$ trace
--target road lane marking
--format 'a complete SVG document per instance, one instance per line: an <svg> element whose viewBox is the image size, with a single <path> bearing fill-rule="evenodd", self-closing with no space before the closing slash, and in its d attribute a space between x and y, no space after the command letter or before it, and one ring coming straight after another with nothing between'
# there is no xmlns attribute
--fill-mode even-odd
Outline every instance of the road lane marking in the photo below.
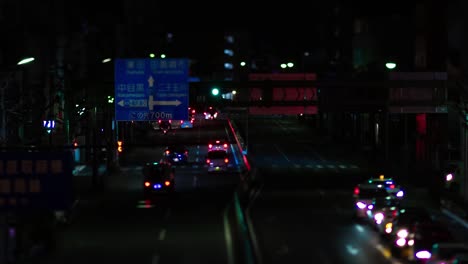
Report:
<svg viewBox="0 0 468 264"><path fill-rule="evenodd" d="M275 147L280 154L289 162L291 162L285 154L285 153L281 151L277 144L274 144Z"/></svg>
<svg viewBox="0 0 468 264"><path fill-rule="evenodd" d="M364 228L360 225L355 225L356 228L358 232L362 233L363 231L364 233Z"/></svg>
<svg viewBox="0 0 468 264"><path fill-rule="evenodd" d="M229 203L226 207L223 214L224 232L226 245L228 264L234 264L233 249L232 243L231 230L228 218L228 211L231 206L231 203Z"/></svg>
<svg viewBox="0 0 468 264"><path fill-rule="evenodd" d="M152 258L152 259L151 263L154 264L158 264L159 262L160 256L155 254L154 254Z"/></svg>
<svg viewBox="0 0 468 264"><path fill-rule="evenodd" d="M359 249L356 248L351 245L347 244L349 245L346 245L346 249L348 252L349 253L354 256L358 254L359 253Z"/></svg>
<svg viewBox="0 0 468 264"><path fill-rule="evenodd" d="M165 239L166 233L166 229L162 229L159 234L158 240L159 239L161 241Z"/></svg>
<svg viewBox="0 0 468 264"><path fill-rule="evenodd" d="M164 217L165 221L166 220L170 217L171 213L171 211L172 210L168 209L165 214Z"/></svg>
<svg viewBox="0 0 468 264"><path fill-rule="evenodd" d="M263 264L263 257L260 248L258 240L256 235L254 226L252 221L251 216L250 210L253 205L255 201L263 190L265 184L261 184L260 186L254 194L252 198L249 202L245 210L245 217L248 228L248 230L253 248L254 253L257 263L258 264Z"/></svg>
<svg viewBox="0 0 468 264"><path fill-rule="evenodd" d="M192 184L195 189L198 185L198 178L195 174L193 177L193 181Z"/></svg>

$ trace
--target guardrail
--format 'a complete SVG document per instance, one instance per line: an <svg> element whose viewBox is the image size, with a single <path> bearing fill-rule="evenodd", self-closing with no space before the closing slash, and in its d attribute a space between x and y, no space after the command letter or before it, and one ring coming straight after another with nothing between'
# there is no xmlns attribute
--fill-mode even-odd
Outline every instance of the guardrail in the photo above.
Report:
<svg viewBox="0 0 468 264"><path fill-rule="evenodd" d="M259 261L260 257L255 237L255 233L247 212L243 205L239 196L239 193L243 194L248 192L248 182L252 173L252 169L249 160L246 155L242 154L244 163L247 170L243 171L241 188L236 191L230 204L226 208L224 215L227 220L231 214L236 219L230 222L234 224L235 228L231 229L230 230L228 245L228 252L228 264L241 263L253 264L262 263ZM228 119L229 126L235 138L236 143L241 153L243 153L242 138L238 132L234 129L235 125ZM243 257L236 257L232 256L232 252L236 252ZM239 239L233 239L238 243L232 243L232 237L235 236Z"/></svg>

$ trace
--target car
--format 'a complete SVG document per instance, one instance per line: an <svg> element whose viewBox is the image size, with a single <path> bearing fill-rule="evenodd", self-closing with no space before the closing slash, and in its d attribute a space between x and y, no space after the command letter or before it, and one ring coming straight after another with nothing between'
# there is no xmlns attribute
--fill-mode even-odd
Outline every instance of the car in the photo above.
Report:
<svg viewBox="0 0 468 264"><path fill-rule="evenodd" d="M358 219L368 219L367 210L368 210L373 208L373 204L376 198L385 198L389 196L389 194L385 188L378 188L376 185L372 184L363 183L358 185L354 188L353 199L354 197L355 206L356 210L355 211L354 217Z"/></svg>
<svg viewBox="0 0 468 264"><path fill-rule="evenodd" d="M372 203L372 207L367 209L367 213L369 220L373 225L380 233L385 234L385 230L388 224L393 222L397 217L400 205L400 201L393 196L389 195L391 196L374 198Z"/></svg>
<svg viewBox="0 0 468 264"><path fill-rule="evenodd" d="M206 157L206 163L208 166L208 172L218 172L227 171L229 163L229 158L227 152L224 150L215 150L208 152L208 153Z"/></svg>
<svg viewBox="0 0 468 264"><path fill-rule="evenodd" d="M215 139L217 140L210 140L208 144L208 151L219 150L223 150L227 152L229 152L228 151L230 144L227 140Z"/></svg>
<svg viewBox="0 0 468 264"><path fill-rule="evenodd" d="M210 120L217 119L218 117L218 112L215 107L210 106L204 113L205 118L206 120Z"/></svg>
<svg viewBox="0 0 468 264"><path fill-rule="evenodd" d="M188 163L189 153L188 148L182 145L170 145L165 148L163 153L163 157L168 161L176 165L177 164L184 164Z"/></svg>
<svg viewBox="0 0 468 264"><path fill-rule="evenodd" d="M427 264L442 264L453 263L456 256L464 255L468 255L468 244L462 243L437 243L432 246L431 255L430 259L428 260Z"/></svg>
<svg viewBox="0 0 468 264"><path fill-rule="evenodd" d="M387 223L385 227L385 232L393 237L398 237L397 233L402 230L411 230L413 226L417 223L431 222L435 221L432 215L427 209L423 207L408 206L400 208L396 218L390 223Z"/></svg>
<svg viewBox="0 0 468 264"><path fill-rule="evenodd" d="M398 186L392 178L388 178L383 175L379 175L379 177L377 178L372 178L368 180L368 183L371 184L381 185L381 186L386 188L388 192L396 197L400 198L404 197L404 192L399 185Z"/></svg>
<svg viewBox="0 0 468 264"><path fill-rule="evenodd" d="M158 120L158 122L159 130L160 130L166 133L168 131L172 129L172 120Z"/></svg>
<svg viewBox="0 0 468 264"><path fill-rule="evenodd" d="M170 162L160 161L156 162L147 163L144 165L142 170L143 174L143 193L145 198L148 198L156 194L169 194L175 192L175 169Z"/></svg>
<svg viewBox="0 0 468 264"><path fill-rule="evenodd" d="M420 263L426 263L431 257L432 246L437 243L453 242L454 239L448 227L437 221L433 221L431 222L416 223L409 229L399 230L397 233L397 237L392 249L392 255L399 256L409 261L416 261Z"/></svg>
<svg viewBox="0 0 468 264"><path fill-rule="evenodd" d="M196 110L193 108L189 107L188 110L188 119L186 120L180 120L180 127L181 129L192 128L194 127L195 118Z"/></svg>
<svg viewBox="0 0 468 264"><path fill-rule="evenodd" d="M468 264L468 254L462 254L464 253L455 255L452 261L453 262L449 262L446 264Z"/></svg>

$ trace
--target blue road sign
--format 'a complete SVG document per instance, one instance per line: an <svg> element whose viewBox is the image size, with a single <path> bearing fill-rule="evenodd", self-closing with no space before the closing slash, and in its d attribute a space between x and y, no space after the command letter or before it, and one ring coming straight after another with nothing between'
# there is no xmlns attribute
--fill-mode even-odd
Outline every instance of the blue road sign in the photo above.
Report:
<svg viewBox="0 0 468 264"><path fill-rule="evenodd" d="M115 62L115 117L116 121L150 121L175 119L176 120L184 120L188 119L188 106L189 102L188 85L189 75L188 77L189 59L117 59Z"/></svg>
<svg viewBox="0 0 468 264"><path fill-rule="evenodd" d="M65 210L71 207L73 200L73 157L71 151L38 151L34 152L16 151L7 151L5 152L0 152L0 211L6 211L36 208L44 208L58 210Z"/></svg>

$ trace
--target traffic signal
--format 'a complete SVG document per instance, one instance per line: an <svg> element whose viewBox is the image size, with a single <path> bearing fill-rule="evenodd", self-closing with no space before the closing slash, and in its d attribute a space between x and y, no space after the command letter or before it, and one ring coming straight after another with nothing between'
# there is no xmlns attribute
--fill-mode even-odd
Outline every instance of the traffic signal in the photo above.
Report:
<svg viewBox="0 0 468 264"><path fill-rule="evenodd" d="M117 141L117 150L120 154L123 150L123 142L121 141Z"/></svg>
<svg viewBox="0 0 468 264"><path fill-rule="evenodd" d="M218 88L215 87L214 89L213 87L211 91L212 95L216 96L219 95L219 91L220 92Z"/></svg>

